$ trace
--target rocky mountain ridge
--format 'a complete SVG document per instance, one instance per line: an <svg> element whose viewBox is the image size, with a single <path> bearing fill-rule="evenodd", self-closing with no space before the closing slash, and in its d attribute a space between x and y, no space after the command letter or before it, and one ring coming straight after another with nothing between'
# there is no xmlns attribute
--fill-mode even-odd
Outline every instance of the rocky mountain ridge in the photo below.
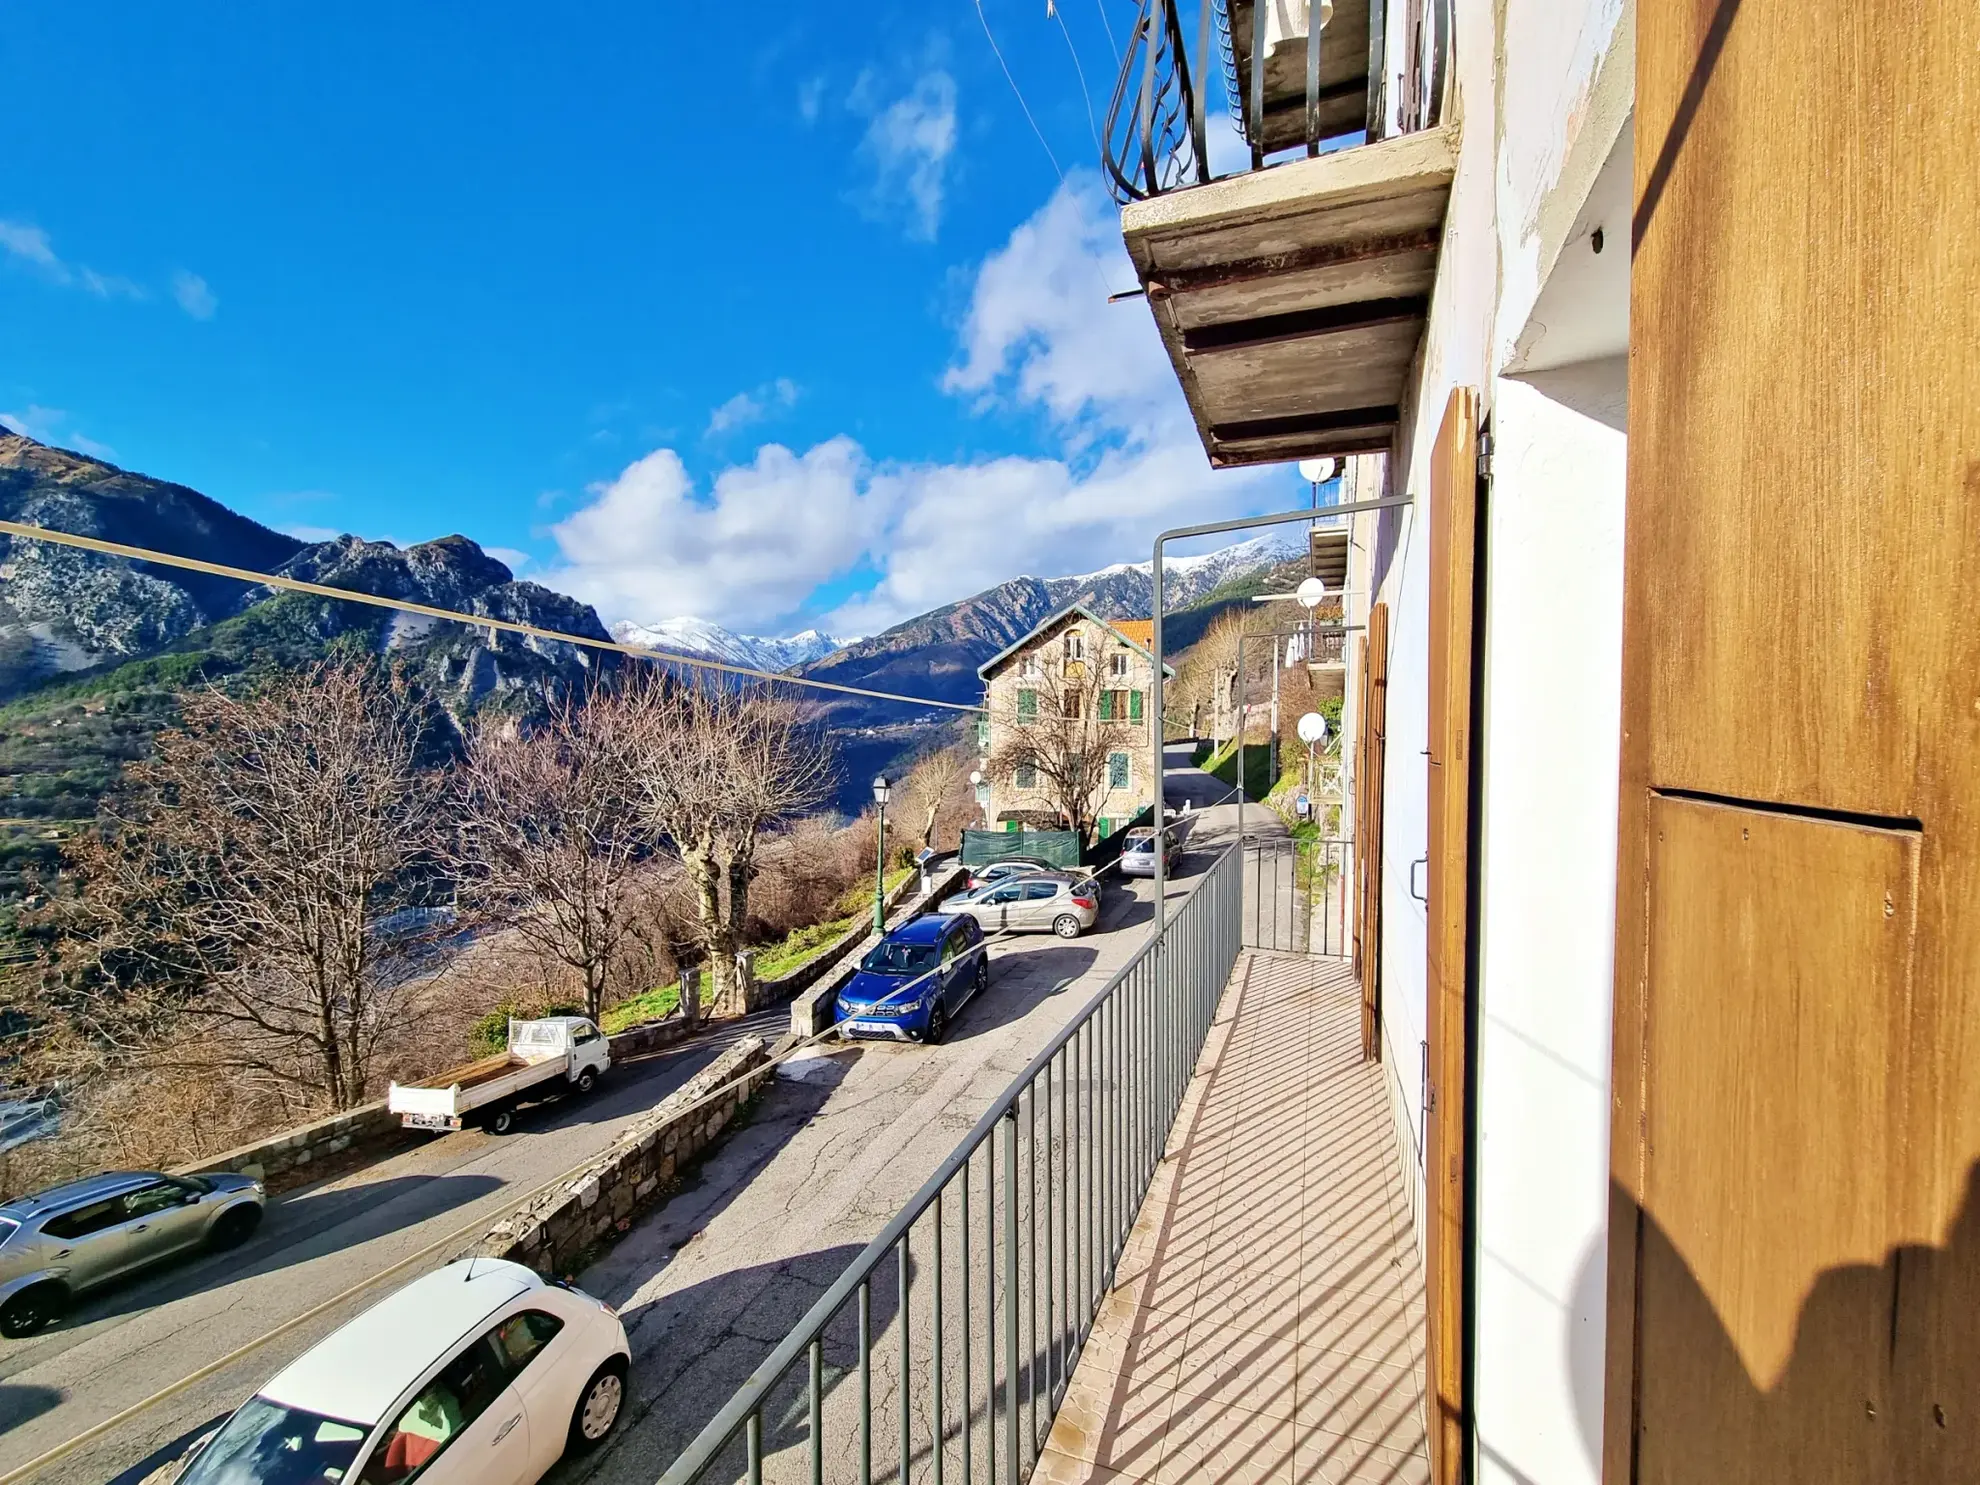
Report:
<svg viewBox="0 0 1980 1485"><path fill-rule="evenodd" d="M614 624L611 633L621 642L674 652L703 656L764 670L781 671L828 656L840 647L841 641L814 628L781 638L741 634L696 618L678 617L647 626L624 620Z"/></svg>

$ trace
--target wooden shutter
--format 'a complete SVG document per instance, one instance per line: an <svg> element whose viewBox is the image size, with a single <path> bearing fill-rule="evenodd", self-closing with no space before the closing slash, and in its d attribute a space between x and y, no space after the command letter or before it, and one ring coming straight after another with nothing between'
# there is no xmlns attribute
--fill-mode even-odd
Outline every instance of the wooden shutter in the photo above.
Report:
<svg viewBox="0 0 1980 1485"><path fill-rule="evenodd" d="M1469 1044L1472 1024L1469 953L1472 741L1475 636L1478 400L1475 390L1459 387L1450 397L1434 448L1430 495L1429 799L1427 833L1427 1026L1431 1107L1425 1114L1427 1350L1432 1478L1439 1485L1456 1485L1466 1477L1468 1418L1467 1340Z"/></svg>
<svg viewBox="0 0 1980 1485"><path fill-rule="evenodd" d="M1367 630L1360 642L1361 688L1358 703L1355 848L1358 862L1359 904L1355 934L1356 969L1362 992L1361 1032L1363 1058L1372 1061L1380 1060L1380 970L1383 816L1387 685L1389 649L1389 610L1386 603L1375 603L1369 613Z"/></svg>
<svg viewBox="0 0 1980 1485"><path fill-rule="evenodd" d="M1980 1479L1980 652L1980 175L1972 152L1980 131L1980 6L1961 0L1833 12L1827 24L1791 0L1638 7L1628 467L1604 1469L1610 1485L1770 1479L1812 1485L1922 1485Z"/></svg>

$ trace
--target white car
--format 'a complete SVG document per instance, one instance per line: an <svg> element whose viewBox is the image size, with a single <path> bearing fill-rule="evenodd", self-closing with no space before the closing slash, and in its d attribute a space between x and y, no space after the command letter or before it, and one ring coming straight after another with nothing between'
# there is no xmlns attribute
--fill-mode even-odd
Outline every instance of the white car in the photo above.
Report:
<svg viewBox="0 0 1980 1485"><path fill-rule="evenodd" d="M178 1485L402 1485L533 1485L569 1450L587 1450L605 1439L621 1411L630 1356L624 1329L611 1308L575 1289L547 1282L521 1264L480 1258L455 1262L408 1285L340 1328L277 1375L214 1432L195 1444L174 1477Z"/></svg>

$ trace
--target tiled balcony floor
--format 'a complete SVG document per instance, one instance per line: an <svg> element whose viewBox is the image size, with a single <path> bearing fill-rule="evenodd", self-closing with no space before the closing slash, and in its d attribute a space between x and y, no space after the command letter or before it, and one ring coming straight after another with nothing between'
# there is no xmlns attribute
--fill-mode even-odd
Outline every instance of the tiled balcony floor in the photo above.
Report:
<svg viewBox="0 0 1980 1485"><path fill-rule="evenodd" d="M1240 960L1108 1302L1080 1359L1033 1481L1215 1485L1429 1481L1422 1401L1424 1320L1421 1275L1399 1172L1382 1068L1359 1061L1358 989L1342 961L1253 952Z"/></svg>

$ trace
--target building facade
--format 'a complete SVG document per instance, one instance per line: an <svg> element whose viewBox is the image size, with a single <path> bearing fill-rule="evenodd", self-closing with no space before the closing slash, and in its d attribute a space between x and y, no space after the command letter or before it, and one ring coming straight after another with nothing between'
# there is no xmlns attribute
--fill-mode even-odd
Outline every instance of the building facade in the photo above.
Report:
<svg viewBox="0 0 1980 1485"><path fill-rule="evenodd" d="M1351 519L1346 709L1369 1054L1385 1063L1425 1269L1434 1478L1561 1485L1758 1478L1930 1480L1980 1477L1980 1433L1959 1433L1937 1396L1976 1375L1955 1317L1980 1268L1969 1241L1980 1205L1980 973L1954 947L1980 939L1972 810L1980 799L1979 661L1946 621L1980 565L1970 523L1980 459L1980 180L1960 152L1980 118L1972 77L1980 10L1927 0L1887 46L1846 25L1802 25L1785 0L1692 5L1632 0L1343 0L1315 35L1301 5L1216 4L1222 63L1172 5L1150 0L1146 26L1165 37L1111 156L1128 250L1213 466L1345 456L1342 502L1395 502ZM1249 168L1211 178L1199 92L1215 77L1253 153ZM1860 124L1905 118L1902 143Z"/></svg>
<svg viewBox="0 0 1980 1485"><path fill-rule="evenodd" d="M1089 827L1094 840L1106 837L1152 806L1154 776L1150 706L1152 624L1146 620L1106 621L1077 604L1053 615L978 669L985 688L986 713L978 732L987 828L1012 831Z"/></svg>

